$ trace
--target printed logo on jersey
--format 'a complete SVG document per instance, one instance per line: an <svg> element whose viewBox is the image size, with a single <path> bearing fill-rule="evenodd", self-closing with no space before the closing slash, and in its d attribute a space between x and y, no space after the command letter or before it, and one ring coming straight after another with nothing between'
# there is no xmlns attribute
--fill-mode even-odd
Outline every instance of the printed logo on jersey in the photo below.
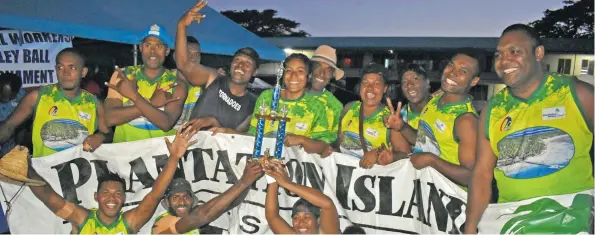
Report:
<svg viewBox="0 0 595 235"><path fill-rule="evenodd" d="M512 118L509 116L507 116L502 122L500 126L500 131L507 131L509 130L512 123Z"/></svg>
<svg viewBox="0 0 595 235"><path fill-rule="evenodd" d="M52 106L48 111L48 115L55 116L56 116L58 111L58 107L56 106Z"/></svg>

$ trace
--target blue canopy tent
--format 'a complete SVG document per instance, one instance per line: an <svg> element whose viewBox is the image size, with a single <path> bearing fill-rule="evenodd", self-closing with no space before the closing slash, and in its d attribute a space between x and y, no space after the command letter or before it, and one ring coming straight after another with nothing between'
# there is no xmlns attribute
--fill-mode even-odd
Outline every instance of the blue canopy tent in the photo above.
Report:
<svg viewBox="0 0 595 235"><path fill-rule="evenodd" d="M158 0L111 0L89 1L49 0L2 0L0 5L0 27L24 30L53 33L106 41L131 44L138 44L144 30L149 26L155 24L161 24L169 33L174 40L177 22L184 13L195 4L196 0L176 0L172 1ZM188 30L189 34L200 40L202 52L207 53L225 55L232 55L238 49L244 47L252 47L260 54L261 59L279 61L285 58L284 52L272 44L252 33L224 16L215 10L207 6L201 12L207 17L199 24L193 23Z"/></svg>

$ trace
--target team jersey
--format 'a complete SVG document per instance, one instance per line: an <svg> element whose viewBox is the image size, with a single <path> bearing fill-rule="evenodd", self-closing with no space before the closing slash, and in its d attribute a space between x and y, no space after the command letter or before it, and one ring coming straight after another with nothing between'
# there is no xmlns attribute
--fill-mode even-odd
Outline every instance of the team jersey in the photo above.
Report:
<svg viewBox="0 0 595 235"><path fill-rule="evenodd" d="M411 109L409 105L408 104L406 105L401 110L401 117L403 117L403 120L407 123L413 128L417 130L420 116L420 113L415 112L412 110Z"/></svg>
<svg viewBox="0 0 595 235"><path fill-rule="evenodd" d="M81 225L78 234L109 234L118 235L131 234L130 228L125 219L123 212L120 212L119 218L110 225L105 225L97 215L97 207L90 210L89 214L85 220Z"/></svg>
<svg viewBox="0 0 595 235"><path fill-rule="evenodd" d="M361 102L357 101L351 105L341 120L341 130L342 140L340 146L342 152L361 159L364 154L361 144L359 130L360 108ZM389 116L391 113L388 107L384 106L368 116L364 117L363 126L363 136L365 140L367 151L378 148L384 145L387 147L390 145L390 131L385 126L383 120L383 116Z"/></svg>
<svg viewBox="0 0 595 235"><path fill-rule="evenodd" d="M593 140L593 135L589 128L577 95L575 86L576 78L560 75L553 73L548 73L539 86L527 99L516 98L506 87L489 100L486 116L486 136L489 140L491 148L498 159L494 171L499 191L499 203L518 201L543 196L573 193L593 188L592 164L590 158L590 151Z"/></svg>
<svg viewBox="0 0 595 235"><path fill-rule="evenodd" d="M314 140L319 140L327 143L331 143L336 140L336 133L333 133L329 124L325 105L315 97L304 92L303 96L295 100L287 100L279 98L277 110L278 115L282 107L286 106L288 111L287 117L291 119L286 125L286 134L291 134L304 136ZM267 114L269 114L272 101L273 90L270 89L265 91L258 97L250 123L249 134L255 135L258 120L255 115L260 113L259 108L262 104L269 108ZM264 137L276 137L276 134L278 126L277 122L273 123L269 121L265 122Z"/></svg>
<svg viewBox="0 0 595 235"><path fill-rule="evenodd" d="M328 122L332 132L335 133L339 130L338 129L339 117L343 109L343 104L330 92L326 90L325 90L320 94L311 94L314 96L318 98L327 108L327 112Z"/></svg>
<svg viewBox="0 0 595 235"><path fill-rule="evenodd" d="M424 108L420 116L419 125L417 131L417 138L413 152L428 152L432 153L446 161L456 165L460 165L458 153L459 144L455 134L455 123L458 117L464 114L469 113L477 115L471 104L471 98L469 97L463 101L445 104L441 104L443 94L432 98Z"/></svg>
<svg viewBox="0 0 595 235"><path fill-rule="evenodd" d="M73 98L66 96L57 84L42 86L39 90L39 94L36 102L32 133L33 153L33 157L43 157L82 144L85 139L90 135L94 133L98 126L97 117L97 99L93 95L86 91L81 89L81 93L77 96Z"/></svg>
<svg viewBox="0 0 595 235"><path fill-rule="evenodd" d="M134 141L139 140L165 136L169 135L168 132L164 132L158 127L152 123L144 116L137 117L129 122L116 127L113 140L114 143ZM130 66L125 69L125 73L128 78L131 79L131 74L134 73L138 89L138 93L144 98L148 100L152 97L158 82L162 88L163 87L169 86L177 81L177 77L175 73L169 70L165 69L163 73L154 78L149 78L142 70L142 66ZM134 105L134 102L122 96L122 102L124 107ZM173 93L175 87L168 91Z"/></svg>

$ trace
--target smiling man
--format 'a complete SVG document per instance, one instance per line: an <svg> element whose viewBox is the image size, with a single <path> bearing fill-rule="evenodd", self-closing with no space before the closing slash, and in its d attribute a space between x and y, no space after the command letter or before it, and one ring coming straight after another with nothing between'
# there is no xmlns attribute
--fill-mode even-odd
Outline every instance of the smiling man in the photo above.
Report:
<svg viewBox="0 0 595 235"><path fill-rule="evenodd" d="M500 37L494 59L495 70L506 86L506 87L489 100L487 110L482 112L478 127L477 144L477 163L474 168L468 198L467 219L465 233L477 233L477 225L489 202L491 189L490 184L492 177L496 179L499 192L499 203L512 202L544 196L576 193L593 188L592 164L589 153L593 143L593 113L594 103L593 86L576 78L553 73L546 72L542 63L545 55L545 49L538 35L533 28L522 24L515 24L506 28Z"/></svg>
<svg viewBox="0 0 595 235"><path fill-rule="evenodd" d="M192 86L203 86L203 91L196 103L190 118L190 128L202 130L207 128L216 127L221 127L233 129L242 132L248 131L250 119L257 97L246 89L252 77L257 71L260 59L258 54L253 48L242 48L236 51L234 55L231 63L229 76L221 75L214 69L192 62L186 49L188 44L187 37L187 27L194 21L200 22L205 16L198 12L208 4L204 1L199 1L182 16L177 25L175 61L178 69Z"/></svg>
<svg viewBox="0 0 595 235"><path fill-rule="evenodd" d="M166 191L166 195L161 204L167 211L156 218L152 231L153 234L200 234L199 228L217 219L221 214L243 202L249 191L249 187L262 176L262 167L257 163L247 161L241 178L226 191L203 204L198 205L199 201L192 189L190 184L185 178L177 178L173 180Z"/></svg>
<svg viewBox="0 0 595 235"><path fill-rule="evenodd" d="M344 71L337 67L337 57L335 48L325 45L320 45L315 51L311 59L313 66L311 84L308 93L318 98L327 108L329 130L336 132L338 131L339 118L343 108L343 104L329 91L325 89L325 88L332 79L340 80L344 75Z"/></svg>
<svg viewBox="0 0 595 235"><path fill-rule="evenodd" d="M432 98L424 108L421 114L418 128L416 133L410 125L406 124L400 116L400 112L395 112L388 120L388 126L396 131L400 130L410 143L415 136L415 145L410 160L415 168L420 169L427 167L432 167L456 183L462 186L467 186L470 181L471 171L475 161L475 148L477 124L477 114L471 104L472 98L468 93L470 88L478 83L485 64L485 59L479 52L473 49L459 49L443 71L441 82L441 89L443 93Z"/></svg>
<svg viewBox="0 0 595 235"><path fill-rule="evenodd" d="M89 209L68 201L54 191L48 182L43 185L30 185L31 192L57 216L72 224L72 234L137 234L153 215L176 171L178 163L185 153L188 147L197 141L189 141L196 132L187 130L183 132L181 127L176 134L173 144L165 137L166 145L169 151L169 156L167 162L155 180L152 187L135 208L123 212L122 209L126 202L126 181L116 173L107 172L98 176L97 190L94 194L94 198L99 207ZM30 179L46 182L37 172L29 163L28 175ZM11 154L27 154L29 150L19 145Z"/></svg>

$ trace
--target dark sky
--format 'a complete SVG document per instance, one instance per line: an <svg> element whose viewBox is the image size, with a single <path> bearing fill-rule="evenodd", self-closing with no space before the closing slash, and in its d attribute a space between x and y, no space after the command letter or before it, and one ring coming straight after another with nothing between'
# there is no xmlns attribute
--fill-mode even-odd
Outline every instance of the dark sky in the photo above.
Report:
<svg viewBox="0 0 595 235"><path fill-rule="evenodd" d="M557 9L563 6L562 0L369 0L365 1L359 0L211 0L208 5L217 10L270 9L277 10L279 16L294 20L301 24L299 28L309 33L313 36L439 36L454 37L458 36L497 37L506 26L515 23L527 23L541 18L545 9Z"/></svg>

